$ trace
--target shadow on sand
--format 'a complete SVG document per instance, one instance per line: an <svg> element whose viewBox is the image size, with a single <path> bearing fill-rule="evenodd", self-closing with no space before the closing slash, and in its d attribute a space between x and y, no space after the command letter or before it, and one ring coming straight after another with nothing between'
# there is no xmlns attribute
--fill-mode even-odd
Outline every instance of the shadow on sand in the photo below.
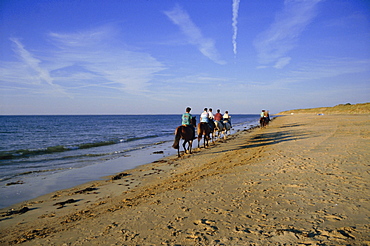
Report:
<svg viewBox="0 0 370 246"><path fill-rule="evenodd" d="M249 149L258 147L267 146L289 141L295 141L312 137L312 134L309 132L305 132L298 130L294 129L295 127L304 126L301 124L287 124L280 127L272 132L264 132L260 133L249 139L246 139L245 143L235 145L231 144L229 149L221 151L217 149L217 153L243 149Z"/></svg>
<svg viewBox="0 0 370 246"><path fill-rule="evenodd" d="M251 139L250 139L246 145L240 147L243 148L251 148L270 145L277 144L282 142L291 141L295 141L300 139L304 139L308 137L308 134L303 133L298 131L290 130L286 130L282 131L267 133L262 133L257 135ZM293 127L295 126L291 126L289 127Z"/></svg>

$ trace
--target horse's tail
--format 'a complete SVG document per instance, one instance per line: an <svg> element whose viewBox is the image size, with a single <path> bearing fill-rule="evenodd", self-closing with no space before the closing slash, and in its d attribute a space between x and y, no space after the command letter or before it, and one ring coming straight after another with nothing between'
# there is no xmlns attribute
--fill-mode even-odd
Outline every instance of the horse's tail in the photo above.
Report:
<svg viewBox="0 0 370 246"><path fill-rule="evenodd" d="M181 137L181 126L180 126L176 128L175 133L175 138L174 142L172 146L175 149L179 149L179 144Z"/></svg>
<svg viewBox="0 0 370 246"><path fill-rule="evenodd" d="M203 134L202 122L201 124L200 122L197 126L197 131L198 137L201 137Z"/></svg>

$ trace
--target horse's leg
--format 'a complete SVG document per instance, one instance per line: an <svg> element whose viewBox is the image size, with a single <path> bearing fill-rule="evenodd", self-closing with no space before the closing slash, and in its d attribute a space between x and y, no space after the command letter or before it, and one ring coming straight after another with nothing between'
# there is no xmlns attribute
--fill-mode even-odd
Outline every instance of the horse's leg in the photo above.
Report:
<svg viewBox="0 0 370 246"><path fill-rule="evenodd" d="M192 154L192 144L193 140L190 140L188 143L188 145L189 153Z"/></svg>
<svg viewBox="0 0 370 246"><path fill-rule="evenodd" d="M186 146L185 148L187 141L188 140L184 140L183 145L185 155L187 153L186 150Z"/></svg>
<svg viewBox="0 0 370 246"><path fill-rule="evenodd" d="M200 148L200 141L202 137L202 132L201 123L198 123L197 128L197 134L198 144L198 148Z"/></svg>

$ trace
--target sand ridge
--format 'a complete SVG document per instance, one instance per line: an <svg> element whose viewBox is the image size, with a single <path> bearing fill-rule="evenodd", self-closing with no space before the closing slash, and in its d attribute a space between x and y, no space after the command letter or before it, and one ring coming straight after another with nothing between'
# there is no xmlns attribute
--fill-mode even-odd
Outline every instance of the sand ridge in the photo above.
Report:
<svg viewBox="0 0 370 246"><path fill-rule="evenodd" d="M370 245L369 157L370 119L369 115L336 115L324 116L310 115L277 117L267 128L240 132L230 137L224 142L219 142L207 149L195 150L193 155L173 156L124 172L115 179L93 182L67 190L52 193L18 206L20 208L27 206L30 210L23 214L4 215L0 221L1 245L21 244L26 245L349 245Z"/></svg>

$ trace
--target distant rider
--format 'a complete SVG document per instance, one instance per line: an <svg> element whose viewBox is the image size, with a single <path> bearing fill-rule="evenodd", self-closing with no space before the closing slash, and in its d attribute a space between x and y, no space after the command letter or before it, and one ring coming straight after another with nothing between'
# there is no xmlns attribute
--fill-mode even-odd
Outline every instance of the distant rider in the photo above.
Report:
<svg viewBox="0 0 370 246"><path fill-rule="evenodd" d="M213 111L212 113L212 108L209 108L209 113L208 111L209 117L209 119L213 120L214 118Z"/></svg>
<svg viewBox="0 0 370 246"><path fill-rule="evenodd" d="M214 120L216 121L220 121L221 122L223 118L222 114L220 113L220 109L217 109L217 112L214 116Z"/></svg>
<svg viewBox="0 0 370 246"><path fill-rule="evenodd" d="M260 115L261 118L265 117L265 110L262 110L262 111Z"/></svg>
<svg viewBox="0 0 370 246"><path fill-rule="evenodd" d="M207 108L204 108L204 110L200 117L200 122L203 123L207 123L208 125L211 129L212 130L213 130L213 126L210 123L209 115L208 110Z"/></svg>
<svg viewBox="0 0 370 246"><path fill-rule="evenodd" d="M204 108L204 110L200 116L200 122L203 123L208 123L209 121L209 113L207 111L209 110L206 108Z"/></svg>
<svg viewBox="0 0 370 246"><path fill-rule="evenodd" d="M270 120L269 113L269 111L263 110L262 111L260 115L261 116L260 121L261 123L264 119L265 121L266 126Z"/></svg>
<svg viewBox="0 0 370 246"><path fill-rule="evenodd" d="M230 124L230 128L232 128L231 121L231 117L228 112L229 111L225 111L225 114L223 116L223 120L228 122Z"/></svg>
<svg viewBox="0 0 370 246"><path fill-rule="evenodd" d="M214 118L214 116L212 112L212 108L209 108L209 113L208 111L209 117L209 124L211 128L212 131L215 127Z"/></svg>
<svg viewBox="0 0 370 246"><path fill-rule="evenodd" d="M268 121L270 121L269 111L263 110L262 110L261 114L261 118L267 118Z"/></svg>

